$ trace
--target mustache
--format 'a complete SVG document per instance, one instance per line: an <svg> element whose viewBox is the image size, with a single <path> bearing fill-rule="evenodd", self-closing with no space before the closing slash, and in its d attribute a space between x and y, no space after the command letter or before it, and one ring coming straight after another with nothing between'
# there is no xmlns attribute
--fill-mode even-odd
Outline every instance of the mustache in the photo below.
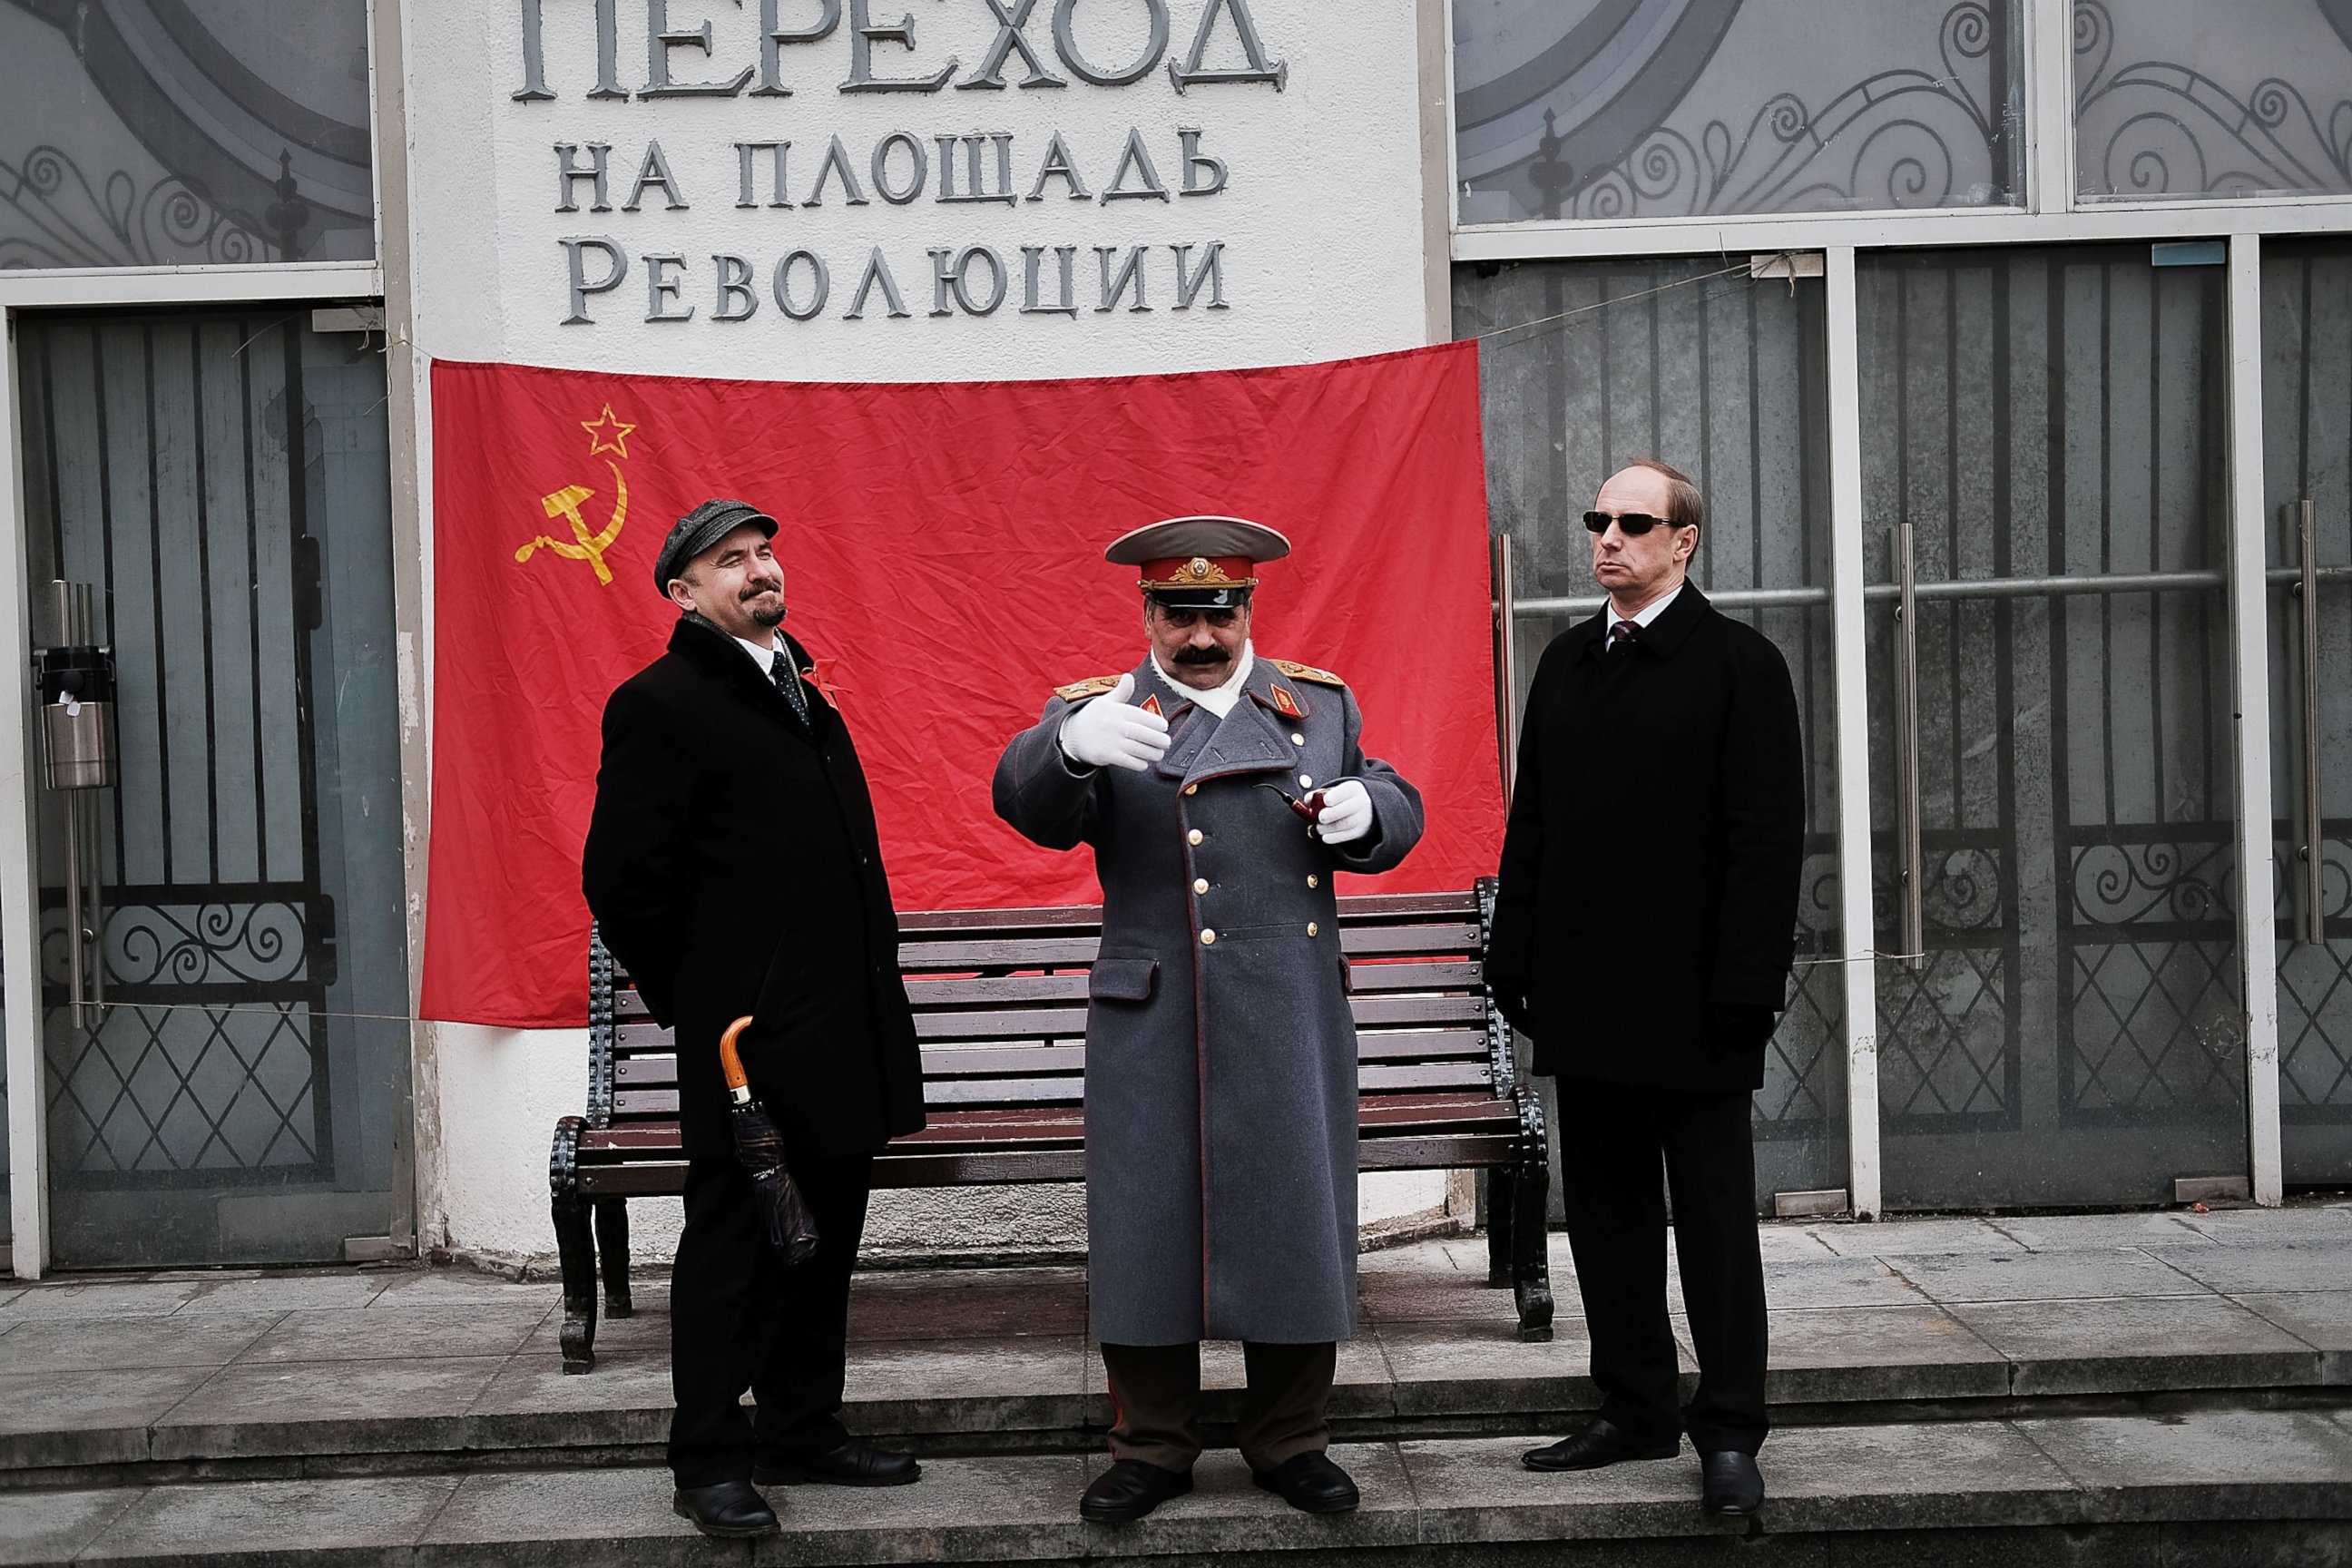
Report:
<svg viewBox="0 0 2352 1568"><path fill-rule="evenodd" d="M748 584L739 596L740 600L747 601L766 593L782 594L783 587L781 578L755 580Z"/></svg>
<svg viewBox="0 0 2352 1568"><path fill-rule="evenodd" d="M1206 648L1186 647L1177 651L1172 657L1172 661L1181 665L1202 666L1214 666L1231 662L1231 655L1222 647L1213 646Z"/></svg>

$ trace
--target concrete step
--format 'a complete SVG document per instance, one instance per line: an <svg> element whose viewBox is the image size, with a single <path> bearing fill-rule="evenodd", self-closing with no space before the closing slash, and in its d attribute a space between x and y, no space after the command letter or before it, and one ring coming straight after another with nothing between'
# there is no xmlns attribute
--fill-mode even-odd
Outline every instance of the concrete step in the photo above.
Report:
<svg viewBox="0 0 2352 1568"><path fill-rule="evenodd" d="M918 1485L889 1489L776 1489L784 1535L751 1545L704 1542L670 1512L667 1474L655 1468L221 1482L0 1493L0 1561L14 1563L330 1564L346 1568L709 1563L1057 1563L1131 1557L1172 1564L1318 1563L1345 1552L1351 1564L1685 1563L1738 1547L1774 1549L1781 1561L1898 1564L2055 1561L2116 1565L2213 1562L2314 1564L2352 1563L2352 1413L2212 1411L2172 1416L2066 1417L1820 1427L1777 1432L1761 1456L1770 1496L1760 1521L1718 1526L1700 1514L1693 1456L1573 1476L1536 1476L1518 1467L1524 1438L1411 1440L1336 1447L1365 1493L1362 1511L1336 1519L1301 1516L1256 1489L1230 1451L1203 1457L1193 1492L1132 1527L1088 1527L1075 1516L1077 1495L1104 1462L1098 1456L1002 1456L930 1460Z"/></svg>
<svg viewBox="0 0 2352 1568"><path fill-rule="evenodd" d="M669 1405L666 1289L641 1282L635 1316L602 1324L593 1373L562 1372L557 1291L448 1268L92 1279L0 1289L0 1489L215 1475L283 1476L651 1462L658 1458ZM2333 1402L2352 1388L2352 1214L2335 1210L2262 1215L2213 1237L2147 1215L2010 1223L2022 1237L1968 1220L1767 1230L1774 1407L1784 1423L2087 1414L2231 1404ZM1097 1446L1109 1414L1098 1360L1087 1342L1084 1270L1036 1268L861 1274L854 1289L848 1418L855 1431L936 1454L1076 1452ZM1343 1349L1332 1415L1342 1437L1367 1440L1558 1431L1597 1405L1565 1247L1557 1253L1562 1310L1551 1342L1519 1342L1507 1292L1485 1288L1483 1242L1471 1237L1366 1256L1360 1335ZM1213 1424L1241 1382L1237 1346L1216 1345L1204 1359ZM1886 1247L1843 1256L1829 1244Z"/></svg>

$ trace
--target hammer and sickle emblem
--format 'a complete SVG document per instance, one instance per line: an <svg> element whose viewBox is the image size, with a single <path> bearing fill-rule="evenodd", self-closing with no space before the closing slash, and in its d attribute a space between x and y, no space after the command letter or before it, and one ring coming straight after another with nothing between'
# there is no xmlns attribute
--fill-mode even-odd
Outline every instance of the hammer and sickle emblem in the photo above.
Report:
<svg viewBox="0 0 2352 1568"><path fill-rule="evenodd" d="M566 542L541 534L516 551L517 563L527 563L536 550L544 547L565 558L589 562L600 584L609 585L614 578L603 557L616 541L625 525L628 495L618 464L607 461L616 490L607 523L601 532L592 534L581 509L596 492L585 487L572 485L540 498L545 515L551 520L561 517L568 521L573 540Z"/></svg>

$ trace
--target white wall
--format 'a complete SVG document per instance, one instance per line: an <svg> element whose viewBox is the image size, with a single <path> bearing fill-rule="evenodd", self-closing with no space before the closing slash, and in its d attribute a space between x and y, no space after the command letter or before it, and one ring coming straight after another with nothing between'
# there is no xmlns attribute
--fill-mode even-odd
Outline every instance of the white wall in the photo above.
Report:
<svg viewBox="0 0 2352 1568"><path fill-rule="evenodd" d="M924 381L1187 371L1318 361L1425 342L1423 170L1414 1L1249 0L1266 60L1287 66L1286 84L1196 82L1180 96L1163 62L1130 86L1088 85L1057 56L1054 0L1037 0L1023 35L1066 87L1027 89L1018 51L1003 66L1004 89L847 92L853 26L888 27L911 12L915 44L873 43L876 78L928 78L954 57L958 82L972 77L999 31L983 0L845 0L829 38L782 47L778 75L793 96L593 100L598 52L591 0L540 0L545 101L525 101L524 1L410 0L404 12L415 347L429 356L628 372L780 379ZM580 1035L443 1026L427 1033L420 1127L425 1188L420 1230L425 1244L514 1258L549 1252L545 1152L554 1119L583 1104L585 1050ZM1073 1187L884 1194L877 1200L868 1248L879 1252L1050 1250L1083 1246L1083 1194ZM723 81L759 61L760 0L667 0L672 34L710 24L713 44L668 51L674 81ZM1011 133L1013 205L939 202L940 138ZM993 314L934 316L932 247L992 247L1013 273L1007 300ZM1087 0L1069 8L1080 58L1115 68L1142 52L1153 0ZM571 324L565 237L606 237L630 256L625 282L587 300L588 324ZM775 261L803 247L829 264L832 299L814 320L789 321L767 289ZM901 130L920 141L930 164L925 194L901 206L877 193L870 160L877 142ZM608 212L593 212L587 182L572 184L578 212L559 212L555 145L609 142ZM787 142L785 208L740 208L740 142ZM1144 310L1101 310L1097 247L1146 247ZM1410 1173L1364 1182L1367 1223L1441 1205L1444 1178ZM1057 247L1075 246L1076 315L1024 313L1023 246L1045 247L1043 303L1058 302ZM617 0L615 78L632 92L647 85L647 0ZM1174 307L1177 245L1195 266L1221 241L1224 309ZM719 321L713 252L745 258L759 292L748 321ZM1170 199L1104 199L1133 132L1138 132ZM870 252L881 248L910 315L890 320L877 289L862 320L844 320ZM1078 202L1056 178L1042 200L1025 200L1057 131L1094 199ZM647 252L683 256L669 309L691 320L648 322ZM633 1205L638 1258L666 1257L676 1224L675 1205ZM1223 191L1186 196L1183 128L1230 172ZM652 141L659 143L683 211L651 187L635 212L621 211ZM836 135L868 201L855 206L830 177L819 205L803 205ZM1187 59L1207 0L1167 0L1170 62ZM1223 0L1202 65L1234 69L1248 63ZM771 0L784 28L811 26L827 0ZM768 202L772 153L757 152L755 201ZM902 146L885 172L903 189L911 162ZM793 279L804 301L811 271L803 263Z"/></svg>

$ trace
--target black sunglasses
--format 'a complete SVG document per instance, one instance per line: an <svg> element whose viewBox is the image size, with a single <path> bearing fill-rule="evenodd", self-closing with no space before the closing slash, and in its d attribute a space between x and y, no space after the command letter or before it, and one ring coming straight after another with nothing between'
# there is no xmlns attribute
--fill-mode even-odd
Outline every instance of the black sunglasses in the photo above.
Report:
<svg viewBox="0 0 2352 1568"><path fill-rule="evenodd" d="M1628 512L1613 515L1597 510L1583 513L1584 525L1594 534L1604 533L1613 521L1628 537L1641 537L1655 527L1680 527L1671 520L1640 512Z"/></svg>

